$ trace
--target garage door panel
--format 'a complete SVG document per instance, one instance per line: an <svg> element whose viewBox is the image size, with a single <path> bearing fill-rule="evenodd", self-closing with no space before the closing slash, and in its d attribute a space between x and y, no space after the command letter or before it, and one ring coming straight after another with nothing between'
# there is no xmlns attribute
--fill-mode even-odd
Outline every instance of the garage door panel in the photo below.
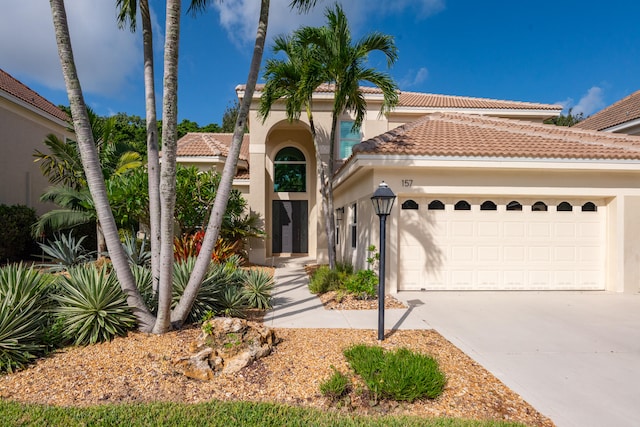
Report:
<svg viewBox="0 0 640 427"><path fill-rule="evenodd" d="M468 197L473 209L469 211L453 211L453 201L447 201L445 210L426 210L429 199L415 199L420 206L419 210L401 210L399 225L399 289L604 289L606 214L604 203L596 203L598 210L594 212L582 212L580 208L585 201L570 202L574 207L571 212L556 211L557 202L549 201L549 211L531 211L532 202L514 197L509 200L518 200L523 206L523 211L506 211L504 200L495 211L480 211L478 201Z"/></svg>

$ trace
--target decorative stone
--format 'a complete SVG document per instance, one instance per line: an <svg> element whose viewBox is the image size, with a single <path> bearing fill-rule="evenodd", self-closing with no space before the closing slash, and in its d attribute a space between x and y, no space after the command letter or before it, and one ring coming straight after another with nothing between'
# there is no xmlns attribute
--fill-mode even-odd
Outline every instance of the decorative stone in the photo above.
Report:
<svg viewBox="0 0 640 427"><path fill-rule="evenodd" d="M216 317L205 322L202 326L202 332L198 339L190 345L190 352L195 353L191 356L178 359L173 365L187 377L203 380L209 380L216 374L231 374L236 373L256 360L269 354L278 341L273 330L259 323L237 318Z"/></svg>

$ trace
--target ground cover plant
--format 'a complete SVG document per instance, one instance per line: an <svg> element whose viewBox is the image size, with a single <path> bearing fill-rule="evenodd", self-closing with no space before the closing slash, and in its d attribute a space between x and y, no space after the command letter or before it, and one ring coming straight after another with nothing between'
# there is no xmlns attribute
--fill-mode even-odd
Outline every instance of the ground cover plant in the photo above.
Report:
<svg viewBox="0 0 640 427"><path fill-rule="evenodd" d="M399 401L413 401L420 398L427 398L434 399L441 395L447 382L445 374L441 371L436 360L429 356L413 352L405 348L389 351L377 346L359 345L354 345L343 352L351 367L364 381L376 401L380 398L388 398Z"/></svg>

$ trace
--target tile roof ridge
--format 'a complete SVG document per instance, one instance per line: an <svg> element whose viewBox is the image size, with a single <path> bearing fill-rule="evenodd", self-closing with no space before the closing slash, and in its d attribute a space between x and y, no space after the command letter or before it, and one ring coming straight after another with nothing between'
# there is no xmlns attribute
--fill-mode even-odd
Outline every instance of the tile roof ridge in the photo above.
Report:
<svg viewBox="0 0 640 427"><path fill-rule="evenodd" d="M515 100L509 100L493 98L483 97L466 96L462 95L454 95L442 94L427 92L405 91L400 90L400 94L415 95L420 95L433 96L445 98L450 98L471 100L480 101L486 101L502 103L514 103L533 106L537 106L541 105L548 106L558 107L558 109L564 108L559 104L552 104L536 102L525 101Z"/></svg>
<svg viewBox="0 0 640 427"><path fill-rule="evenodd" d="M636 136L624 134L617 134L606 132L592 130L576 129L572 127L562 126L558 126L551 124L537 123L514 119L509 119L460 113L441 113L440 121L447 121L450 123L467 124L471 121L477 122L482 120L482 124L475 123L474 125L478 127L495 129L530 136L536 136L559 139L564 141L588 145L597 145L607 147L615 147L640 152L640 136ZM590 137L589 141L577 136Z"/></svg>
<svg viewBox="0 0 640 427"><path fill-rule="evenodd" d="M203 133L201 137L207 146L211 151L213 155L226 155L225 151L221 146L228 149L223 143L208 133Z"/></svg>

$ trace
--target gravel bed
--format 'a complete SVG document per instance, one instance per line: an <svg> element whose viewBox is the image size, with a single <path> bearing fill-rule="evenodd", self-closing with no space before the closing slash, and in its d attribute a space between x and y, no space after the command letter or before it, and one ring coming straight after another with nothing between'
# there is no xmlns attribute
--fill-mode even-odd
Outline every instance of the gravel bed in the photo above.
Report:
<svg viewBox="0 0 640 427"><path fill-rule="evenodd" d="M449 379L444 394L436 400L423 400L412 403L399 403L384 401L374 404L363 388L357 387L341 405L335 405L320 394L318 386L332 374L332 366L346 374L350 371L342 353L343 349L357 343L378 344L374 330L331 329L275 329L281 340L272 353L235 376L217 376L214 380L206 382L186 378L174 369L174 361L187 354L189 346L199 333L198 329L192 328L160 335L147 334L135 332L107 343L66 349L39 360L27 369L13 374L0 376L0 398L24 402L71 406L168 401L194 403L212 399L274 402L364 414L410 414L429 417L444 416L472 419L495 419L517 421L533 426L554 426L551 422L493 376L436 332L431 330L395 330L380 344L386 348L405 347L435 356Z"/></svg>

